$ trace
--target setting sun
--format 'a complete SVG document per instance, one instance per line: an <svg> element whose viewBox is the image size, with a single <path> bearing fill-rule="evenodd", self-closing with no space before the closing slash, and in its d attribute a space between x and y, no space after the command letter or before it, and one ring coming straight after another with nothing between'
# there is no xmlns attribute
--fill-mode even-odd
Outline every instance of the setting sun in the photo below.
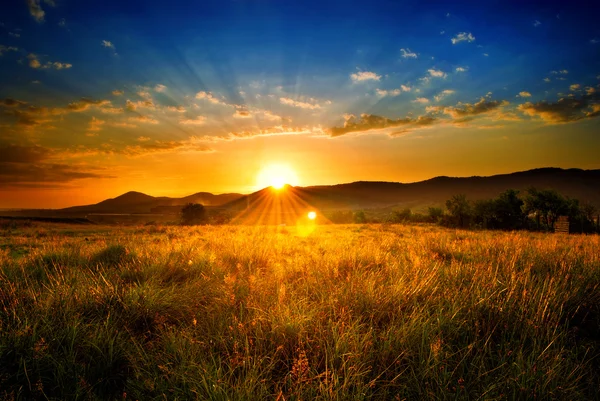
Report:
<svg viewBox="0 0 600 401"><path fill-rule="evenodd" d="M257 179L257 185L259 188L272 187L276 189L281 189L287 184L294 186L298 184L298 178L294 171L288 165L275 164L264 167L259 173Z"/></svg>
<svg viewBox="0 0 600 401"><path fill-rule="evenodd" d="M317 215L316 212L312 211L311 210L308 214L308 218L311 220L312 220L316 219Z"/></svg>

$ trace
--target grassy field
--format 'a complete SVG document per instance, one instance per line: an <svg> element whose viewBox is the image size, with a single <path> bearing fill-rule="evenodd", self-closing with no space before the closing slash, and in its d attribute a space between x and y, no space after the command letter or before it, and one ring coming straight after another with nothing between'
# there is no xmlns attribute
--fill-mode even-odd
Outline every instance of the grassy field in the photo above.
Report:
<svg viewBox="0 0 600 401"><path fill-rule="evenodd" d="M30 227L5 227L0 233L0 397L6 399L209 399L213 400L508 399L595 399L600 391L600 243L598 236L456 231L430 226L373 225L317 226L313 232L292 227L244 227L240 226L116 228L93 226L34 225Z"/></svg>

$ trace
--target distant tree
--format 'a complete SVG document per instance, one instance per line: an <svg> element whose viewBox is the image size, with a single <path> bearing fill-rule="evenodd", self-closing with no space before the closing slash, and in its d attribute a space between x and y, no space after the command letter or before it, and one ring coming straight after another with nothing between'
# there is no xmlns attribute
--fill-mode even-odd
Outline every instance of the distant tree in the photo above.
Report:
<svg viewBox="0 0 600 401"><path fill-rule="evenodd" d="M497 222L498 228L509 230L521 229L525 224L525 214L522 209L524 202L523 200L519 198L519 191L512 189L508 189L499 196L494 202L494 217Z"/></svg>
<svg viewBox="0 0 600 401"><path fill-rule="evenodd" d="M400 211L394 211L391 216L389 220L392 223L399 223L409 221L411 218L412 214L411 209L407 208Z"/></svg>
<svg viewBox="0 0 600 401"><path fill-rule="evenodd" d="M465 195L460 193L459 195L455 195L450 199L446 201L446 206L451 215L455 220L459 227L464 227L468 220L471 213L471 207Z"/></svg>
<svg viewBox="0 0 600 401"><path fill-rule="evenodd" d="M545 190L538 190L534 188L531 188L527 190L527 195L524 200L523 209L525 213L530 214L534 213L538 224L538 228L540 228L540 218L548 229L553 230L556 219L561 215L567 215L569 210L569 202L560 194L557 191L549 189Z"/></svg>
<svg viewBox="0 0 600 401"><path fill-rule="evenodd" d="M474 202L473 209L473 220L479 227L484 228L495 228L496 224L495 213L496 201L489 199L491 200L478 200Z"/></svg>
<svg viewBox="0 0 600 401"><path fill-rule="evenodd" d="M354 222L358 224L363 224L367 222L366 216L364 212L365 211L360 210L360 211L355 212L353 216Z"/></svg>
<svg viewBox="0 0 600 401"><path fill-rule="evenodd" d="M353 217L354 217L352 212L350 211L341 211L337 210L339 211L335 211L329 215L329 219L332 223L337 224L348 224L353 222L354 221Z"/></svg>
<svg viewBox="0 0 600 401"><path fill-rule="evenodd" d="M442 208L430 207L428 209L428 213L429 221L436 223L440 221L443 216L444 212Z"/></svg>
<svg viewBox="0 0 600 401"><path fill-rule="evenodd" d="M186 225L190 225L205 224L207 221L207 215L205 207L203 205L195 203L189 203L183 207L181 211L181 220L182 224Z"/></svg>

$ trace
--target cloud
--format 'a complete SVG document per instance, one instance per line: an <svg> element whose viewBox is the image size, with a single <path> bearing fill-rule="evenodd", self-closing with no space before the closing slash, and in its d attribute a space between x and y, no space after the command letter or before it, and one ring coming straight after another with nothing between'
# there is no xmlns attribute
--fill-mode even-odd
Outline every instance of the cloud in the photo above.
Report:
<svg viewBox="0 0 600 401"><path fill-rule="evenodd" d="M434 96L434 99L438 102L440 101L444 98L450 95L455 93L455 91L454 90L446 89L439 93L438 95Z"/></svg>
<svg viewBox="0 0 600 401"><path fill-rule="evenodd" d="M551 82L550 78L547 77L542 80L547 83Z"/></svg>
<svg viewBox="0 0 600 401"><path fill-rule="evenodd" d="M462 33L458 33L455 37L451 39L452 44L456 44L464 41L468 42L472 42L475 41L475 37L470 33L464 32L460 32Z"/></svg>
<svg viewBox="0 0 600 401"><path fill-rule="evenodd" d="M585 89L587 94L590 95L595 93L598 91L593 87L586 87Z"/></svg>
<svg viewBox="0 0 600 401"><path fill-rule="evenodd" d="M598 38L594 38L590 40L591 45L592 44L596 44L600 43L600 40L596 39Z"/></svg>
<svg viewBox="0 0 600 401"><path fill-rule="evenodd" d="M155 105L152 100L145 100L134 102L128 99L127 99L125 108L129 111L134 111L139 108L143 108L154 109Z"/></svg>
<svg viewBox="0 0 600 401"><path fill-rule="evenodd" d="M27 102L22 101L13 99L14 98L6 98L4 99L0 99L0 106L7 107L19 107L27 105Z"/></svg>
<svg viewBox="0 0 600 401"><path fill-rule="evenodd" d="M580 85L578 84L572 84L571 86L570 84L570 89L571 91L575 91L579 89L580 89Z"/></svg>
<svg viewBox="0 0 600 401"><path fill-rule="evenodd" d="M234 118L240 118L242 119L247 118L251 118L252 116L252 115L248 110L242 109L236 109L235 113L233 115Z"/></svg>
<svg viewBox="0 0 600 401"><path fill-rule="evenodd" d="M87 136L96 136L98 131L100 131L102 127L105 123L105 121L95 118L97 117L92 117L92 118L89 123L86 133Z"/></svg>
<svg viewBox="0 0 600 401"><path fill-rule="evenodd" d="M428 73L429 73L431 77L445 78L447 74L440 70L430 69L428 69Z"/></svg>
<svg viewBox="0 0 600 401"><path fill-rule="evenodd" d="M534 27L539 27L541 24L542 23L538 20L535 20L533 24Z"/></svg>
<svg viewBox="0 0 600 401"><path fill-rule="evenodd" d="M376 93L377 95L385 97L386 96L397 96L401 94L401 89L385 90L380 89L376 89Z"/></svg>
<svg viewBox="0 0 600 401"><path fill-rule="evenodd" d="M157 84L154 89L157 92L161 92L161 93L165 91L168 88L165 85L161 84Z"/></svg>
<svg viewBox="0 0 600 401"><path fill-rule="evenodd" d="M518 106L518 110L531 117L539 118L547 123L556 124L567 123L589 118L597 117L600 113L600 93L596 92L576 97L562 98L553 103L542 101L535 103L528 102Z"/></svg>
<svg viewBox="0 0 600 401"><path fill-rule="evenodd" d="M152 118L148 116L143 115L139 115L139 116L130 117L128 120L132 122L142 123L153 124L157 124L159 123L158 120Z"/></svg>
<svg viewBox="0 0 600 401"><path fill-rule="evenodd" d="M473 104L467 103L458 103L456 107L446 107L443 109L443 113L448 115L455 120L461 120L468 119L497 110L503 106L508 105L508 102L487 99L482 97L479 102Z"/></svg>
<svg viewBox="0 0 600 401"><path fill-rule="evenodd" d="M69 103L66 107L67 110L72 111L78 112L87 110L93 106L110 106L111 102L108 100L95 100L87 98L82 98L78 101Z"/></svg>
<svg viewBox="0 0 600 401"><path fill-rule="evenodd" d="M206 100L214 104L223 105L228 105L227 103L213 96L211 92L199 91L201 92L196 93L195 98L197 99L201 99Z"/></svg>
<svg viewBox="0 0 600 401"><path fill-rule="evenodd" d="M4 56L2 55L6 52L13 51L17 51L20 50L16 47L10 46L0 45L0 56Z"/></svg>
<svg viewBox="0 0 600 401"><path fill-rule="evenodd" d="M530 93L526 91L522 91L516 96L518 97L527 98L525 97L530 97L532 96L531 93Z"/></svg>
<svg viewBox="0 0 600 401"><path fill-rule="evenodd" d="M565 75L569 73L569 71L565 69L557 71L555 70L551 71L550 74L555 75Z"/></svg>
<svg viewBox="0 0 600 401"><path fill-rule="evenodd" d="M114 96L120 96L124 94L124 91L120 90L113 90L112 93Z"/></svg>
<svg viewBox="0 0 600 401"><path fill-rule="evenodd" d="M186 111L186 109L184 106L178 105L180 106L168 106L167 105L166 110L173 112L177 112L182 113Z"/></svg>
<svg viewBox="0 0 600 401"><path fill-rule="evenodd" d="M91 178L111 178L108 175L99 173L99 169L95 169L79 165L73 166L62 163L56 163L51 160L53 152L49 149L38 146L22 146L9 144L7 145L0 145L0 186L5 187L31 187L54 186L64 184L78 179Z"/></svg>
<svg viewBox="0 0 600 401"><path fill-rule="evenodd" d="M19 33L9 32L9 36L16 38L20 38L21 35Z"/></svg>
<svg viewBox="0 0 600 401"><path fill-rule="evenodd" d="M400 88L402 91L406 92L410 92L412 88L409 86L405 85L401 85Z"/></svg>
<svg viewBox="0 0 600 401"><path fill-rule="evenodd" d="M66 27L66 22L65 18L60 18L62 19L58 22L58 26L62 27Z"/></svg>
<svg viewBox="0 0 600 401"><path fill-rule="evenodd" d="M354 115L345 115L345 122L343 127L333 127L328 130L330 136L337 137L349 133L398 128L402 127L404 129L391 134L394 135L413 129L425 127L432 125L438 120L434 117L428 116L420 116L416 118L408 117L396 119L391 119L384 117L365 113L361 115L360 119L356 119Z"/></svg>
<svg viewBox="0 0 600 401"><path fill-rule="evenodd" d="M300 108L313 110L322 108L319 104L313 104L305 102L293 100L293 99L285 97L282 97L279 99L281 104L287 105Z"/></svg>
<svg viewBox="0 0 600 401"><path fill-rule="evenodd" d="M423 97L419 97L412 101L414 103L426 104L429 103L429 99Z"/></svg>
<svg viewBox="0 0 600 401"><path fill-rule="evenodd" d="M417 58L417 54L413 52L410 51L410 49L406 48L407 49L401 48L402 56L404 58Z"/></svg>
<svg viewBox="0 0 600 401"><path fill-rule="evenodd" d="M359 71L361 72L354 73L350 75L351 78L354 83L366 81L370 80L379 81L380 81L381 77L381 76L373 72L365 71Z"/></svg>
<svg viewBox="0 0 600 401"><path fill-rule="evenodd" d="M468 67L456 67L455 71L458 72L466 72L468 69Z"/></svg>
<svg viewBox="0 0 600 401"><path fill-rule="evenodd" d="M111 42L106 40L102 40L101 45L104 47L109 48L114 50L115 48L114 44Z"/></svg>
<svg viewBox="0 0 600 401"><path fill-rule="evenodd" d="M45 13L40 4L40 0L27 0L27 3L30 15L39 23L40 23L44 21Z"/></svg>
<svg viewBox="0 0 600 401"><path fill-rule="evenodd" d="M183 125L203 125L206 121L206 117L202 116L196 116L198 117L192 119L188 119L180 120L179 123Z"/></svg>
<svg viewBox="0 0 600 401"><path fill-rule="evenodd" d="M73 65L69 63L55 62L51 62L49 61L44 64L41 64L37 55L30 53L27 57L29 60L29 66L34 69L57 69L55 70L70 69Z"/></svg>

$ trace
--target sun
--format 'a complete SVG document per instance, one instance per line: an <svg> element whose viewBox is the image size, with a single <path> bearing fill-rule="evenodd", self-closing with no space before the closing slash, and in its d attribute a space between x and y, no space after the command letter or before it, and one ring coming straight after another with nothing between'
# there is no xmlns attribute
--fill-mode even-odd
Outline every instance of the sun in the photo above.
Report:
<svg viewBox="0 0 600 401"><path fill-rule="evenodd" d="M288 165L282 164L270 164L261 169L257 177L257 184L259 188L271 187L278 190L283 188L287 184L294 186L298 185L298 179L296 174Z"/></svg>
<svg viewBox="0 0 600 401"><path fill-rule="evenodd" d="M311 211L309 212L308 213L308 217L311 221L312 220L316 219L317 215L316 212L312 211Z"/></svg>

